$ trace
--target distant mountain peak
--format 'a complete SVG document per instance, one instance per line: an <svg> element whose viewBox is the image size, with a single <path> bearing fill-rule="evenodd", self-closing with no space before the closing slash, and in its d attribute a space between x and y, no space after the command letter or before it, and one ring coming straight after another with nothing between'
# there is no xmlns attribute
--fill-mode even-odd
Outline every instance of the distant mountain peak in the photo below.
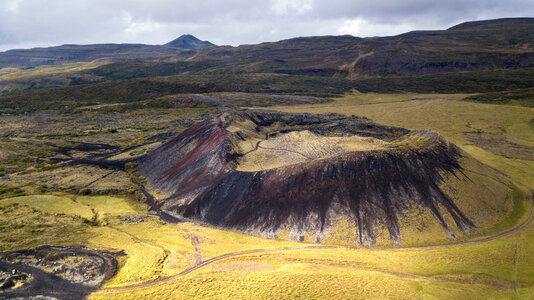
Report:
<svg viewBox="0 0 534 300"><path fill-rule="evenodd" d="M212 46L216 46L214 44L208 41L202 41L190 34L184 34L176 39L164 45L165 46L179 48L196 50L201 49Z"/></svg>

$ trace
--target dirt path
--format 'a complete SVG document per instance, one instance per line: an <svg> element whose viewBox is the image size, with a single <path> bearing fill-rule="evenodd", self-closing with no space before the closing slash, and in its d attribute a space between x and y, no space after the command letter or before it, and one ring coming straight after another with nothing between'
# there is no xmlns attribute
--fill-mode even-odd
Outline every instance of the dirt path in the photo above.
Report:
<svg viewBox="0 0 534 300"><path fill-rule="evenodd" d="M271 150L277 151L281 151L293 153L301 156L309 160L313 160L313 158L309 157L304 154L294 150L278 148L268 147L262 146L261 143L264 142L269 139L268 133L267 135L266 133L265 140L259 141L256 144L254 148L242 154L242 156L244 156L260 149Z"/></svg>
<svg viewBox="0 0 534 300"><path fill-rule="evenodd" d="M194 258L193 259L192 266L196 266L200 264L202 261L202 256L201 252L200 243L198 237L189 231L185 229L180 229L185 232L188 236L195 250Z"/></svg>
<svg viewBox="0 0 534 300"><path fill-rule="evenodd" d="M177 279L216 262L230 258L247 255L272 253L275 252L296 251L315 250L336 249L367 250L386 251L390 249L376 249L354 248L331 246L306 246L304 247L270 249L259 249L240 251L228 253L211 258L201 262L186 269L180 273L175 275L125 287L111 288L105 288L95 293L98 294L102 294L126 292L134 291L140 289L148 288L160 285ZM422 280L440 282L448 282L448 280L441 278L435 278L419 275L371 268L357 267L350 266L351 269L378 273L415 280ZM418 249L415 247L413 248L403 248L406 249ZM453 280L449 282L457 283L458 282Z"/></svg>
<svg viewBox="0 0 534 300"><path fill-rule="evenodd" d="M349 77L352 79L356 79L357 76L355 76L354 71L355 66L356 66L361 59L367 57L374 55L374 50L372 50L366 53L360 54L359 54L357 58L350 64L349 71Z"/></svg>
<svg viewBox="0 0 534 300"><path fill-rule="evenodd" d="M479 244L495 240L510 236L524 229L529 228L534 220L534 190L531 190L531 199L532 203L527 217L521 224L507 231L492 236L450 244L427 246L388 248L366 248L362 247L358 248L353 247L331 246L315 246L293 247L270 249L256 249L232 252L221 255L202 261L201 256L200 244L197 237L186 230L184 230L189 237L195 249L195 255L192 266L173 276L164 277L134 285L124 287L110 288L105 288L97 292L96 294L125 292L152 287L171 281L184 276L213 263L233 257L256 254L291 251L338 249L360 251L400 251L419 250L436 249ZM418 278L428 280L430 279L427 277L411 274L386 271L387 270L365 269L369 271L385 273L406 278ZM152 202L151 209L161 212L152 195L148 192L144 186L132 178L132 182L139 186L145 195Z"/></svg>
<svg viewBox="0 0 534 300"><path fill-rule="evenodd" d="M163 251L164 255L163 264L167 258L170 255L170 251L166 248L155 242L150 240L141 238L128 232L113 226L108 226L106 227L126 235L130 237L135 243L140 243L152 246L159 249Z"/></svg>
<svg viewBox="0 0 534 300"><path fill-rule="evenodd" d="M110 288L105 288L97 292L96 294L126 292L156 286L176 279L182 277L206 266L218 261L233 257L245 255L266 253L288 251L305 250L328 249L336 249L336 246L308 246L306 247L285 248L271 249L261 249L247 250L228 253L211 258L194 265L175 275L141 283L124 287Z"/></svg>
<svg viewBox="0 0 534 300"><path fill-rule="evenodd" d="M313 246L295 247L271 249L257 249L232 252L217 256L203 261L197 262L196 257L194 264L180 273L173 276L166 277L138 284L125 287L109 288L105 288L96 293L111 293L126 292L156 286L176 279L184 276L204 267L216 262L233 257L255 254L290 251L316 250L333 249L339 249L359 251L401 251L418 250L435 249L479 244L510 236L530 226L534 219L534 190L530 199L533 201L527 218L519 225L512 229L493 236L467 241L450 244L430 246L409 247L389 248L359 248L335 246ZM427 277L411 274L374 269L366 269L366 271L378 272L405 278L432 280ZM195 247L195 251L200 251L200 246L196 243L199 239L195 237L196 241L190 236L192 243Z"/></svg>

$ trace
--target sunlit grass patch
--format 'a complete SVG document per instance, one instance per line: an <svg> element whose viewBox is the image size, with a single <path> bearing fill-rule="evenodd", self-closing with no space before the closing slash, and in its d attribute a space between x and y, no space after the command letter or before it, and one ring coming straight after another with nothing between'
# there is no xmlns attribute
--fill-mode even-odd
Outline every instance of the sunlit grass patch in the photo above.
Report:
<svg viewBox="0 0 534 300"><path fill-rule="evenodd" d="M180 224L163 224L158 219L154 218L138 224L131 224L125 223L113 225L112 227L132 237L137 241L159 248L165 252L166 258L162 265L161 276L175 275L188 267L192 264L195 250L188 235L182 230Z"/></svg>
<svg viewBox="0 0 534 300"><path fill-rule="evenodd" d="M241 144L252 143L257 143L257 149L250 150L239 159L237 170L242 171L256 171L275 168L279 167L338 155L346 152L357 151L370 151L384 148L389 143L375 138L355 135L348 137L322 136L306 130L302 131L293 131L268 139L255 141L242 141Z"/></svg>
<svg viewBox="0 0 534 300"><path fill-rule="evenodd" d="M440 299L490 297L490 296L507 297L513 295L513 290L493 286L474 284L461 284L454 282L441 282L420 276L392 274L378 270L369 270L324 264L295 262L291 263L275 264L268 268L242 270L242 264L222 262L217 264L227 266L224 270L214 267L157 286L116 294L93 294L91 298L96 299L123 299L149 297L167 299L293 299L297 298L308 299L403 299L436 298ZM256 261L246 261L253 266L260 264L266 265L261 258Z"/></svg>
<svg viewBox="0 0 534 300"><path fill-rule="evenodd" d="M71 215L77 215L86 219L91 219L93 216L93 212L90 207L76 203L72 198L66 196L44 195L34 195L30 196L26 196L11 198L0 200L0 206L16 203L30 206L40 211L52 214L57 214L61 213Z"/></svg>
<svg viewBox="0 0 534 300"><path fill-rule="evenodd" d="M3 203L0 207L0 251L5 251L28 248L46 244L64 245L81 244L85 242L91 235L87 231L88 226L80 217L61 214L60 215L41 212L30 206L16 203L8 204Z"/></svg>
<svg viewBox="0 0 534 300"><path fill-rule="evenodd" d="M89 246L107 249L125 250L126 256L119 259L120 267L116 275L105 284L106 287L117 286L122 286L141 282L158 278L161 273L166 255L165 251L159 247L144 242L129 234L107 227L95 227L91 229L95 236L87 241Z"/></svg>
<svg viewBox="0 0 534 300"><path fill-rule="evenodd" d="M180 228L186 229L198 237L202 251L202 255L205 257L211 257L231 252L254 249L267 249L287 247L296 247L308 245L307 244L257 237L234 231L218 229L214 228L195 225L191 223L181 223Z"/></svg>
<svg viewBox="0 0 534 300"><path fill-rule="evenodd" d="M112 215L121 216L137 214L146 214L147 209L148 207L144 204L135 201L130 198L126 197L112 196L79 196L75 198L75 201L79 203L93 208L99 213L103 215Z"/></svg>
<svg viewBox="0 0 534 300"><path fill-rule="evenodd" d="M30 80L52 75L70 73L77 72L90 69L95 68L103 64L102 63L92 62L79 62L77 63L70 63L55 65L45 65L27 69L10 68L6 68L0 69L0 81L21 80Z"/></svg>
<svg viewBox="0 0 534 300"><path fill-rule="evenodd" d="M480 148L470 145L466 145L461 147L467 152L478 159L482 162L494 167L508 175L518 182L523 184L531 188L534 188L534 167L534 160L530 160L512 159L493 154L490 152Z"/></svg>

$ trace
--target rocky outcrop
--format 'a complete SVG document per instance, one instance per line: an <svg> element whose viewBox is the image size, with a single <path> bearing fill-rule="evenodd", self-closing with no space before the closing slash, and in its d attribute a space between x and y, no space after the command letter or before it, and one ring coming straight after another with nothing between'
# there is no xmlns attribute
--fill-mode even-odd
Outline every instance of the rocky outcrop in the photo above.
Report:
<svg viewBox="0 0 534 300"><path fill-rule="evenodd" d="M35 248L6 252L0 252L0 298L31 299L35 298L44 299L84 299L91 293L97 290L109 279L114 275L118 267L116 257L124 255L122 251L118 252L100 251L96 249L91 250L81 246L69 246L71 247L43 245Z"/></svg>

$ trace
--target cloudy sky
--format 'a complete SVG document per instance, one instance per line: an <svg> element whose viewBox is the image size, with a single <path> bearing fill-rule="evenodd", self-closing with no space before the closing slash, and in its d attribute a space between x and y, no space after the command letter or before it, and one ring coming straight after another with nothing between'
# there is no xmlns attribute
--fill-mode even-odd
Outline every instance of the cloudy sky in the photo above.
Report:
<svg viewBox="0 0 534 300"><path fill-rule="evenodd" d="M534 16L534 1L529 0L330 0L110 0L0 0L0 50L56 45L71 43L81 44L110 42L117 43L131 43L164 44L186 32L219 45L237 45L279 40L298 36L351 34L359 37L393 35L416 29L443 29L464 21L509 17Z"/></svg>

